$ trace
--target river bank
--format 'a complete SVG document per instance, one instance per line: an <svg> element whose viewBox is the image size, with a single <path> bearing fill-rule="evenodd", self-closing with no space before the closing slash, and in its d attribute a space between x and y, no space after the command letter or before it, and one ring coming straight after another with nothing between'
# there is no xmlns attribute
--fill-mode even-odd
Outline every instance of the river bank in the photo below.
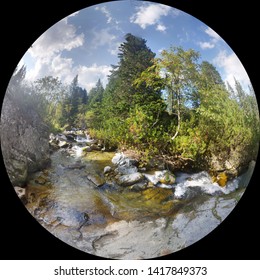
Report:
<svg viewBox="0 0 260 280"><path fill-rule="evenodd" d="M161 182L160 170L149 171L136 167L135 161L122 153L108 152L99 149L86 151L86 143L94 144L95 140L81 136L71 143L54 151L51 156L51 163L50 167L40 172L35 173L30 179L23 194L23 201L28 210L44 228L61 240L70 245L85 252L106 258L127 259L141 259L152 258L175 252L184 248L201 239L219 225L233 209L241 197L250 178L250 171L235 179L228 181L224 188L213 182L209 174L204 171L190 174L182 172L174 173L174 181ZM135 180L131 182L125 180L133 177ZM168 173L166 180L173 180Z"/></svg>

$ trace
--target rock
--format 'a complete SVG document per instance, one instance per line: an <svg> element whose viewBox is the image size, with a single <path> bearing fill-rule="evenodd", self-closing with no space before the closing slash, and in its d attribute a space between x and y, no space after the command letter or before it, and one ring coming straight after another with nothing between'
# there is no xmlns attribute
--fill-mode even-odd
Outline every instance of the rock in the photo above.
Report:
<svg viewBox="0 0 260 280"><path fill-rule="evenodd" d="M56 140L56 138L54 134L52 133L50 133L49 138L50 141Z"/></svg>
<svg viewBox="0 0 260 280"><path fill-rule="evenodd" d="M176 179L175 178L174 174L167 170L162 170L164 171L156 171L155 170L154 175L148 174L144 174L144 175L152 184L157 185L159 183L163 184L164 185L170 185L174 184Z"/></svg>
<svg viewBox="0 0 260 280"><path fill-rule="evenodd" d="M125 155L124 157L123 153L116 153L114 157L112 159L112 163L116 165L118 165L124 163L125 163Z"/></svg>
<svg viewBox="0 0 260 280"><path fill-rule="evenodd" d="M217 182L219 186L224 187L225 187L227 182L228 178L225 172L223 172L219 173L217 176L213 176L212 179L213 182Z"/></svg>
<svg viewBox="0 0 260 280"><path fill-rule="evenodd" d="M74 141L76 141L75 138L76 140L76 135L74 134L66 134L66 137L68 141L76 142Z"/></svg>
<svg viewBox="0 0 260 280"><path fill-rule="evenodd" d="M112 170L113 169L109 166L105 166L107 167L104 167L104 172L102 173L106 174L111 172Z"/></svg>
<svg viewBox="0 0 260 280"><path fill-rule="evenodd" d="M60 141L60 139L66 141L67 139L65 135L60 133L57 135L57 136Z"/></svg>
<svg viewBox="0 0 260 280"><path fill-rule="evenodd" d="M141 181L137 183L134 183L136 184L130 186L129 189L135 191L145 190L148 186L148 182L144 180Z"/></svg>
<svg viewBox="0 0 260 280"><path fill-rule="evenodd" d="M16 99L19 94L15 95L10 89L7 90L2 107L1 120L1 145L3 157L7 172L9 176L11 183L16 186L20 186L24 185L29 175L46 167L50 163L49 142L49 133L48 128L34 109L33 106L26 105L21 101Z"/></svg>
<svg viewBox="0 0 260 280"><path fill-rule="evenodd" d="M90 144L91 150L100 151L101 151L101 147L95 144L91 144L91 146Z"/></svg>
<svg viewBox="0 0 260 280"><path fill-rule="evenodd" d="M42 175L41 175L34 180L35 182L36 183L42 185L43 185L48 181L46 177Z"/></svg>
<svg viewBox="0 0 260 280"><path fill-rule="evenodd" d="M91 182L97 187L103 186L105 183L105 181L100 175L96 174L88 174L87 176L87 180Z"/></svg>
<svg viewBox="0 0 260 280"><path fill-rule="evenodd" d="M76 163L66 166L65 169L82 169L86 167L86 166L87 165L83 164L76 162Z"/></svg>
<svg viewBox="0 0 260 280"><path fill-rule="evenodd" d="M15 186L14 188L16 193L20 199L24 198L26 194L26 189L21 187Z"/></svg>
<svg viewBox="0 0 260 280"><path fill-rule="evenodd" d="M181 197L179 195L175 195L175 198L181 200L190 200L194 198L198 197L203 194L203 190L199 187L195 186L191 187L187 187L187 188L184 193Z"/></svg>
<svg viewBox="0 0 260 280"><path fill-rule="evenodd" d="M171 185L175 183L175 177L171 172L167 170L162 170L164 171L157 171L155 172L155 176L158 178L160 183L164 184Z"/></svg>
<svg viewBox="0 0 260 280"><path fill-rule="evenodd" d="M144 175L142 173L138 172L135 173L126 175L124 175L120 176L117 180L117 183L122 186L129 186L134 185L134 184L139 182L144 179Z"/></svg>
<svg viewBox="0 0 260 280"><path fill-rule="evenodd" d="M118 168L115 169L115 171L123 175L132 174L138 172L138 168L134 166L129 166L131 167L124 165L119 165Z"/></svg>
<svg viewBox="0 0 260 280"><path fill-rule="evenodd" d="M65 141L59 141L58 146L61 148L65 148L69 147L69 144Z"/></svg>
<svg viewBox="0 0 260 280"><path fill-rule="evenodd" d="M85 152L91 152L92 150L90 146L86 146L82 148L82 151Z"/></svg>

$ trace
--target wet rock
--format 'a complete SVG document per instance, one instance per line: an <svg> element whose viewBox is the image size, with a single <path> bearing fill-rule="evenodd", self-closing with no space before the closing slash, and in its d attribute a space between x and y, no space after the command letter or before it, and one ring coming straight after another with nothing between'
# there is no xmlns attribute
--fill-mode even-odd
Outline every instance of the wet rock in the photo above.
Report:
<svg viewBox="0 0 260 280"><path fill-rule="evenodd" d="M69 146L69 144L65 141L59 141L58 146L61 148L68 148Z"/></svg>
<svg viewBox="0 0 260 280"><path fill-rule="evenodd" d="M227 183L228 177L225 172L222 172L218 174L217 175L212 177L212 181L215 182L217 182L219 186L224 187L225 187Z"/></svg>
<svg viewBox="0 0 260 280"><path fill-rule="evenodd" d="M138 172L138 168L134 166L120 165L114 170L117 172L123 175L133 174L134 173Z"/></svg>
<svg viewBox="0 0 260 280"><path fill-rule="evenodd" d="M86 165L78 162L75 163L70 165L69 165L64 168L68 169L82 169L86 167Z"/></svg>
<svg viewBox="0 0 260 280"><path fill-rule="evenodd" d="M139 182L144 179L144 177L142 173L138 172L137 172L135 173L134 173L126 175L119 176L117 180L117 183L122 186L129 186L134 185L134 184Z"/></svg>
<svg viewBox="0 0 260 280"><path fill-rule="evenodd" d="M101 151L102 147L96 144L91 144L90 146L91 150L100 151Z"/></svg>
<svg viewBox="0 0 260 280"><path fill-rule="evenodd" d="M159 183L160 183L166 186L163 187L168 187L165 185L170 185L174 184L176 179L175 178L174 174L167 170L162 170L164 171L155 171L154 174L144 174L144 175L147 179L149 181L153 184L155 185Z"/></svg>
<svg viewBox="0 0 260 280"><path fill-rule="evenodd" d="M96 187L99 187L105 184L105 182L104 178L103 178L98 174L88 174L87 176L87 180L88 180L93 183Z"/></svg>
<svg viewBox="0 0 260 280"><path fill-rule="evenodd" d="M160 183L164 184L171 185L175 183L175 177L171 172L167 170L162 170L164 171L157 171L156 170L155 175L158 179Z"/></svg>
<svg viewBox="0 0 260 280"><path fill-rule="evenodd" d="M49 138L50 141L52 141L56 140L56 136L52 133L50 133Z"/></svg>
<svg viewBox="0 0 260 280"><path fill-rule="evenodd" d="M125 163L125 157L123 153L116 153L114 157L112 159L112 163L116 165L118 165L124 163Z"/></svg>
<svg viewBox="0 0 260 280"><path fill-rule="evenodd" d="M60 141L67 141L67 137L63 134L59 134L55 137Z"/></svg>
<svg viewBox="0 0 260 280"><path fill-rule="evenodd" d="M74 134L66 134L66 137L68 141L76 142L74 141L76 141L75 138L76 140L76 135Z"/></svg>
<svg viewBox="0 0 260 280"><path fill-rule="evenodd" d="M187 187L184 194L180 197L181 196L176 195L176 198L184 200L190 200L199 196L203 194L203 189L202 191L201 187L195 186L191 187Z"/></svg>
<svg viewBox="0 0 260 280"><path fill-rule="evenodd" d="M109 166L105 166L107 167L104 167L104 172L102 173L106 174L111 172L112 170L113 169Z"/></svg>
<svg viewBox="0 0 260 280"><path fill-rule="evenodd" d="M130 186L129 189L133 191L140 191L146 189L148 185L148 182L144 180L143 181L136 183L135 184Z"/></svg>
<svg viewBox="0 0 260 280"><path fill-rule="evenodd" d="M86 146L82 148L82 151L86 153L87 152L91 152L92 150L93 149L89 146Z"/></svg>

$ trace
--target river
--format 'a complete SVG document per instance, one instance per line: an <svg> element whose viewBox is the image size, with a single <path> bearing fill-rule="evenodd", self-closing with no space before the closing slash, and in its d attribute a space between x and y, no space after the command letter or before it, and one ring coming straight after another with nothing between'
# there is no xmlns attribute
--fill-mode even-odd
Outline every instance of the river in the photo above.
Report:
<svg viewBox="0 0 260 280"><path fill-rule="evenodd" d="M113 167L111 161L116 153L110 152L94 151L83 153L80 144L84 143L84 139L80 139L72 148L60 149L54 152L51 157L51 166L47 169L37 173L28 182L26 190L26 208L44 228L58 238L71 246L88 253L106 258L119 259L148 259L170 254L188 246L201 239L219 225L233 209L241 197L244 191L251 174L247 173L238 178L228 182L225 188L221 188L216 183L212 183L210 176L205 172L191 174L181 173L176 173L176 181L173 188L148 188L141 190L131 190L131 188L123 188L111 183L106 185L107 178L104 174L104 167L109 166Z"/></svg>

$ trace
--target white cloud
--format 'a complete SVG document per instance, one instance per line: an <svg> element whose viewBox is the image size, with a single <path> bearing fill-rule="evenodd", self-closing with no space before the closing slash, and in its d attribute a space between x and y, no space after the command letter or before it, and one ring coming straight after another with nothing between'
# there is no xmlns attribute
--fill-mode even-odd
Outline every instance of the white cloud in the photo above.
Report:
<svg viewBox="0 0 260 280"><path fill-rule="evenodd" d="M246 71L242 64L234 52L228 55L226 51L220 51L213 61L213 63L221 69L223 74L222 75L224 80L230 84L232 86L234 86L234 78L236 78L246 90L250 84L250 81Z"/></svg>
<svg viewBox="0 0 260 280"><path fill-rule="evenodd" d="M35 67L27 72L26 79L30 81L34 81L45 76L50 75L54 77L58 77L63 83L67 84L71 83L72 79L77 75L79 76L79 85L84 88L88 91L94 86L99 78L103 84L103 85L107 85L108 80L107 76L110 74L111 66L107 65L101 65L93 64L89 66L85 66L81 65L73 66L73 62L71 58L64 58L59 55L53 57L52 63L46 64L42 64L38 61L36 62Z"/></svg>
<svg viewBox="0 0 260 280"><path fill-rule="evenodd" d="M220 40L221 38L214 30L209 27L208 26L205 30L205 33L209 35L211 37L214 42L216 42Z"/></svg>
<svg viewBox="0 0 260 280"><path fill-rule="evenodd" d="M69 51L75 48L82 46L84 43L84 34L76 34L76 27L73 25L68 23L68 18L69 17L63 19L54 25L44 33L37 39L24 57L29 57L31 61L29 69L28 69L26 78L31 81L33 81L37 79L48 75L57 76L61 78L66 77L73 64L72 59L63 57L61 55L63 50ZM78 13L75 13L68 17L76 15Z"/></svg>
<svg viewBox="0 0 260 280"><path fill-rule="evenodd" d="M111 13L106 6L98 6L94 8L96 9L94 10L102 12L105 16L107 20L107 24L109 24L113 26L116 30L123 32L124 31L120 28L119 24L120 22L113 17L112 17Z"/></svg>
<svg viewBox="0 0 260 280"><path fill-rule="evenodd" d="M41 36L38 38L29 50L32 57L36 58L40 58L44 60L49 60L53 55L65 50L69 51L73 49L83 45L84 41L84 34L76 34L76 29L74 25L68 23L67 17L54 25L49 29Z"/></svg>
<svg viewBox="0 0 260 280"><path fill-rule="evenodd" d="M111 23L113 19L110 12L108 10L106 6L97 6L95 9L95 10L100 11L105 15L107 19L107 23Z"/></svg>
<svg viewBox="0 0 260 280"><path fill-rule="evenodd" d="M172 9L171 7L165 5L159 4L151 4L147 5L144 5L137 7L137 12L131 16L130 21L132 23L138 24L142 29L144 29L148 26L153 25L157 25L157 30L160 31L165 31L164 27L163 26L160 21L161 17L166 16L169 14Z"/></svg>
<svg viewBox="0 0 260 280"><path fill-rule="evenodd" d="M117 37L114 34L110 33L110 29L109 28L105 28L97 31L98 32L94 31L94 37L92 42L92 46L95 48L102 46L106 46L105 45L109 46L113 45L113 44Z"/></svg>
<svg viewBox="0 0 260 280"><path fill-rule="evenodd" d="M111 66L105 65L100 65L94 64L89 67L83 66L79 66L74 69L75 74L79 74L79 84L83 87L87 89L88 92L92 87L94 87L96 83L97 82L99 78L100 79L104 87L106 85L108 81L108 77L106 77L110 74L110 70L112 70Z"/></svg>
<svg viewBox="0 0 260 280"><path fill-rule="evenodd" d="M210 49L214 48L217 42L221 40L221 38L214 30L209 27L207 27L204 31L210 38L210 40L209 41L199 42L198 43L200 47L204 50L206 49Z"/></svg>
<svg viewBox="0 0 260 280"><path fill-rule="evenodd" d="M93 39L91 43L91 47L95 49L99 47L101 47L106 46L109 53L113 55L117 55L118 51L118 47L122 43L118 41L120 38L111 32L111 28L106 28L97 31L93 31L94 37L93 35Z"/></svg>
<svg viewBox="0 0 260 280"><path fill-rule="evenodd" d="M207 49L211 49L215 47L215 44L211 42L199 42L200 47L204 50Z"/></svg>
<svg viewBox="0 0 260 280"><path fill-rule="evenodd" d="M21 62L26 64L26 60L31 63L26 75L26 79L32 82L43 77L48 76L58 77L63 82L69 84L76 75L79 75L79 84L89 91L96 83L99 78L105 86L107 82L107 76L110 72L112 66L95 64L88 66L79 65L75 66L72 58L62 56L64 50L68 51L81 46L84 44L84 35L76 33L76 27L73 25L68 23L67 18L65 18L49 29L40 37L35 42L21 61ZM97 35L95 42L96 46L101 46L105 45L110 41L109 46L112 48L115 38L110 34L104 30L102 34L99 33L100 40ZM71 16L74 16L78 13L76 13Z"/></svg>
<svg viewBox="0 0 260 280"><path fill-rule="evenodd" d="M161 31L163 32L167 29L166 26L162 24L158 24L156 28L156 30Z"/></svg>

